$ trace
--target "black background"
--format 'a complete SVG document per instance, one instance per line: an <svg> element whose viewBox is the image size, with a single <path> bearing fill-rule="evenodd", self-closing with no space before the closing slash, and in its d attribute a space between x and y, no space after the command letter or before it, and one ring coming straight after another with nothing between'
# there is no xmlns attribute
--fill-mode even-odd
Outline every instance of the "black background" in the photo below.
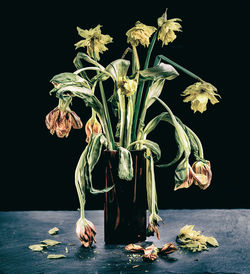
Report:
<svg viewBox="0 0 250 274"><path fill-rule="evenodd" d="M15 4L8 9L9 14L2 25L4 35L2 56L4 61L4 80L2 77L2 174L0 210L36 210L51 209L58 210L79 208L74 183L74 170L80 155L85 146L85 130L72 130L68 138L60 139L50 134L45 125L44 120L47 113L57 105L57 99L48 95L52 85L48 82L54 75L63 72L73 72L75 69L72 62L76 54L74 44L82 38L77 35L76 26L86 29L102 24L102 34L108 34L114 38L114 42L108 45L109 50L101 56L101 64L105 66L114 60L120 58L127 46L125 33L138 20L148 25L157 25L157 19L168 8L168 18L182 18L183 33L177 33L177 39L171 44L162 48L160 42L156 44L151 61L158 54L162 54L175 61L216 86L222 98L219 103L213 106L209 102L207 111L202 114L192 112L189 104L182 102L181 92L195 81L182 73L179 77L166 83L161 98L167 103L174 113L200 137L204 148L205 158L211 162L213 174L211 186L204 192L194 185L187 189L174 192L174 168L156 170L159 208L249 208L249 203L247 187L249 183L247 161L244 157L249 155L248 135L247 108L248 79L243 76L247 55L245 49L244 26L243 7L235 6L231 7L203 4L171 7L168 1L150 3L140 2L107 2L85 1L77 2L61 1L63 2ZM172 128L163 123L149 137L161 146L163 156L161 162L169 161L175 156L176 146ZM90 111L81 100L74 100L72 108L81 118L85 125L90 116ZM96 196L87 195L87 209L103 209L103 195ZM164 111L156 102L149 112L147 120ZM101 181L104 176L100 166L94 180ZM147 50L140 46L139 54L143 61ZM109 85L106 90L107 97L113 93Z"/></svg>

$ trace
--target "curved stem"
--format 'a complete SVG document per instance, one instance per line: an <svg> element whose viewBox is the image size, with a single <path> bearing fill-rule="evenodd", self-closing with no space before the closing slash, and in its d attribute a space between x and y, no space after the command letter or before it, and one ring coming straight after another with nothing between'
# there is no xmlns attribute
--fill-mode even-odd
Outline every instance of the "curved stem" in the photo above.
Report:
<svg viewBox="0 0 250 274"><path fill-rule="evenodd" d="M123 147L123 142L125 126L126 117L125 116L126 111L125 110L125 98L123 94L122 96L120 92L118 92L119 99L120 105L120 146Z"/></svg>

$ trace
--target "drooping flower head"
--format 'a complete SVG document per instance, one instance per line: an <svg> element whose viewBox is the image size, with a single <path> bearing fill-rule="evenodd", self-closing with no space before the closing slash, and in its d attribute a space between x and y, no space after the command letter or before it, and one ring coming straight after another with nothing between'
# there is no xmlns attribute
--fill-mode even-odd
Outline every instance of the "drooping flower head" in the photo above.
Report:
<svg viewBox="0 0 250 274"><path fill-rule="evenodd" d="M85 126L86 138L86 142L89 143L90 138L91 134L96 135L102 132L102 128L101 125L96 118L97 117L91 117L87 122Z"/></svg>
<svg viewBox="0 0 250 274"><path fill-rule="evenodd" d="M96 242L95 237L96 233L96 229L93 223L85 218L86 219L81 218L77 221L76 226L76 232L77 236L81 242L84 247L91 247L92 243L95 242Z"/></svg>
<svg viewBox="0 0 250 274"><path fill-rule="evenodd" d="M217 91L216 86L215 88L212 84L202 81L204 82L196 82L195 84L188 86L182 94L182 96L188 96L182 101L185 102L191 102L191 108L194 112L198 111L202 113L207 109L207 104L209 99L212 104L214 104L219 102L216 97L217 96L221 97L220 95L216 93Z"/></svg>
<svg viewBox="0 0 250 274"><path fill-rule="evenodd" d="M164 14L159 18L158 19L158 28L159 26L158 40L161 40L162 42L162 46L167 45L169 44L167 43L173 42L176 38L175 30L176 31L182 31L181 29L181 25L176 21L183 21L179 18L167 19L167 9Z"/></svg>
<svg viewBox="0 0 250 274"><path fill-rule="evenodd" d="M81 129L83 125L80 118L78 117L76 113L69 108L69 104L71 100L65 102L61 99L59 99L59 105L47 114L46 118L45 119L45 123L47 127L52 135L56 132L56 134L59 138L68 137L69 133L70 132L72 127L75 129Z"/></svg>
<svg viewBox="0 0 250 274"><path fill-rule="evenodd" d="M150 44L149 39L153 33L157 30L156 28L152 26L148 26L144 24L139 21L137 21L134 27L128 30L126 34L127 38L127 42L129 43L133 46L138 46L139 44L139 43L144 46L147 46L148 48L149 44Z"/></svg>
<svg viewBox="0 0 250 274"><path fill-rule="evenodd" d="M197 185L203 190L207 189L209 186L212 178L212 174L210 162L208 161L205 163L201 161L196 161L192 166L192 168L195 173L194 181L195 185Z"/></svg>
<svg viewBox="0 0 250 274"><path fill-rule="evenodd" d="M209 161L205 161L207 162L205 163L201 161L196 161L192 166L191 168L190 164L187 173L187 175L185 179L180 185L176 186L175 186L174 190L177 190L183 188L188 188L194 183L198 186L203 190L204 190L209 187L212 177L212 173L210 163Z"/></svg>
<svg viewBox="0 0 250 274"><path fill-rule="evenodd" d="M97 60L100 60L100 53L102 53L107 50L106 44L113 42L113 38L111 36L102 34L101 31L101 25L98 25L94 28L92 28L88 30L81 29L80 27L77 27L78 34L85 39L81 40L75 44L76 48L76 49L82 47L87 47L87 54L92 58L96 57Z"/></svg>

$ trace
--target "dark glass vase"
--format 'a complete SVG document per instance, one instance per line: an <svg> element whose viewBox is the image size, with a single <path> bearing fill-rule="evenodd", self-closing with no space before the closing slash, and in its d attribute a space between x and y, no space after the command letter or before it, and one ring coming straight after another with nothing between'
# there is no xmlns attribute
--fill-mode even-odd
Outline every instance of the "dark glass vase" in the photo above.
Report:
<svg viewBox="0 0 250 274"><path fill-rule="evenodd" d="M118 176L118 163L119 151L106 151L104 153L105 177L105 186L107 187L114 184L116 186L106 194L105 192L105 206L104 213L105 229L104 236L106 244L125 244L138 242L146 240L146 174L145 176L146 161L144 157L144 151L131 151L133 162L134 175L132 180L130 181L121 180Z"/></svg>

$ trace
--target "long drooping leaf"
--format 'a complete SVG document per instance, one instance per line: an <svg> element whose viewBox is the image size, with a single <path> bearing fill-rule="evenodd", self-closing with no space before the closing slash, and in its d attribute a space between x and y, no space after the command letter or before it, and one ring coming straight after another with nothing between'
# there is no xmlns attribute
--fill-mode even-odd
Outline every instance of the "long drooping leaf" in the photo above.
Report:
<svg viewBox="0 0 250 274"><path fill-rule="evenodd" d="M90 106L92 108L102 117L104 117L103 107L101 103L91 90L83 87L71 86L65 86L57 90L57 95L59 98L65 94L69 94L73 97L76 96L84 100L86 106Z"/></svg>
<svg viewBox="0 0 250 274"><path fill-rule="evenodd" d="M146 98L145 105L145 109L148 109L155 101L156 100L155 97L159 97L162 91L165 81L165 79L157 79L157 80L153 82L153 83L150 87Z"/></svg>
<svg viewBox="0 0 250 274"><path fill-rule="evenodd" d="M118 83L120 77L121 78L126 77L128 69L130 65L130 61L128 60L122 59L118 59L112 62L106 67L106 71L110 73L115 78Z"/></svg>
<svg viewBox="0 0 250 274"><path fill-rule="evenodd" d="M89 188L91 193L93 194L97 194L106 192L110 191L113 187L113 186L100 190L98 190L93 187L92 178L92 172L100 157L103 145L104 144L108 145L107 144L107 141L103 134L101 133L91 138L91 142L89 144L90 147L86 156L87 160L87 166L86 170L88 179Z"/></svg>
<svg viewBox="0 0 250 274"><path fill-rule="evenodd" d="M153 67L140 71L140 74L142 78L142 80L151 80L164 79L171 80L177 77L179 74L175 69L174 67L168 64L161 62L161 63Z"/></svg>
<svg viewBox="0 0 250 274"><path fill-rule="evenodd" d="M156 97L155 97L159 102L167 111L170 115L171 119L176 131L176 140L184 154L184 158L181 161L176 168L175 173L175 187L178 187L187 177L189 173L189 157L191 152L191 148L189 140L184 130L181 126L177 121L170 108L160 99Z"/></svg>
<svg viewBox="0 0 250 274"><path fill-rule="evenodd" d="M118 170L118 174L119 178L123 180L130 181L133 179L134 173L133 168L133 164L132 157L130 151L122 147L118 147L119 157Z"/></svg>
<svg viewBox="0 0 250 274"><path fill-rule="evenodd" d="M134 142L129 145L129 147L134 145L136 144L140 144L142 145L151 151L151 153L155 155L156 156L156 160L159 160L161 157L161 152L160 148L158 144L152 141L145 139L147 140L139 140Z"/></svg>
<svg viewBox="0 0 250 274"><path fill-rule="evenodd" d="M50 91L50 95L58 90L58 89L67 85L69 86L72 85L82 87L89 88L89 84L88 84L87 80L73 73L68 72L64 72L56 75L49 81L55 85L57 86Z"/></svg>
<svg viewBox="0 0 250 274"><path fill-rule="evenodd" d="M94 66L98 67L102 70L105 70L105 68L99 63L90 57L86 54L82 52L78 52L76 56L73 61L73 62L77 69L79 69L83 68L83 66L81 60L82 59L87 62L94 65Z"/></svg>

